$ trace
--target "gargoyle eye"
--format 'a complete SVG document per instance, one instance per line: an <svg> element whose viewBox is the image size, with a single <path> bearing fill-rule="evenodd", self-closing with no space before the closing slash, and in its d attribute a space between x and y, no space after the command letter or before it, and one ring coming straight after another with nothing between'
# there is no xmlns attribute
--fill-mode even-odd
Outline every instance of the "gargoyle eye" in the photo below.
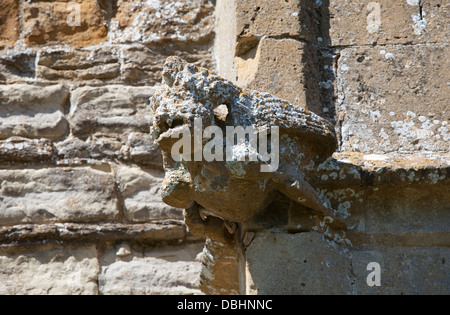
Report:
<svg viewBox="0 0 450 315"><path fill-rule="evenodd" d="M181 126L185 125L184 124L184 122L183 118L175 118L172 123L172 126L170 127L175 128Z"/></svg>
<svg viewBox="0 0 450 315"><path fill-rule="evenodd" d="M227 105L223 104L221 105L220 105L213 110L215 116L219 121L223 121L224 123L227 119L227 115L228 117L229 111Z"/></svg>

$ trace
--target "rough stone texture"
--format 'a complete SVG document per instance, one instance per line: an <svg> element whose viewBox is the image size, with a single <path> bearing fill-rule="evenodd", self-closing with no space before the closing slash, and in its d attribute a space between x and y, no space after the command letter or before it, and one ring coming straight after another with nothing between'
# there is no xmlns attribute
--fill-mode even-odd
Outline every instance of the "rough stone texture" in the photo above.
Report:
<svg viewBox="0 0 450 315"><path fill-rule="evenodd" d="M382 0L376 1L364 0L356 1L330 1L330 5L327 9L330 17L329 22L330 28L329 32L330 42L332 46L366 45L370 44L427 43L443 43L448 42L449 27L447 22L449 18L449 4L438 0L424 1L412 0L396 1ZM379 4L379 19L376 18L378 10L375 4Z"/></svg>
<svg viewBox="0 0 450 315"><path fill-rule="evenodd" d="M328 242L318 233L304 233L294 234L265 232L267 233L257 233L251 244L247 248L245 252L246 258L246 294L257 294L261 295L270 294L276 295L319 294L348 294L352 292L351 281L350 256L348 250L344 247Z"/></svg>
<svg viewBox="0 0 450 315"><path fill-rule="evenodd" d="M97 224L85 223L69 223L29 224L9 226L0 228L0 241L7 247L13 244L22 245L26 246L33 243L49 241L86 242L97 242L101 241L105 242L124 241L139 241L156 244L171 242L183 242L187 237L186 226L180 221L170 221L140 224L102 223Z"/></svg>
<svg viewBox="0 0 450 315"><path fill-rule="evenodd" d="M91 135L86 141L84 141L74 137L70 137L62 141L55 144L57 151L57 155L59 159L59 163L81 162L85 161L90 162L97 160L103 161L112 160L117 160L121 157L120 152L123 141L120 137L112 135L108 136L98 134Z"/></svg>
<svg viewBox="0 0 450 315"><path fill-rule="evenodd" d="M196 258L198 254L202 251L203 244L193 244L185 246L172 247L168 247L161 249L150 248L135 250L127 244L122 243L108 249L103 257L102 262L101 271L99 277L99 293L107 295L129 294L140 295L168 294L172 295L189 294L201 294L199 287L199 276L201 268L201 264Z"/></svg>
<svg viewBox="0 0 450 315"><path fill-rule="evenodd" d="M345 219L348 227L347 235L352 244L370 243L431 246L436 245L448 244L448 208L450 192L449 180L450 160L448 153L431 153L400 155L396 153L386 154L365 154L348 152L334 153L332 158L318 165L311 164L305 175L308 181L314 183L322 199ZM289 219L290 225L288 230L292 232L300 232L304 229L297 224L304 224L298 214L293 215L291 211ZM328 237L334 238L333 234Z"/></svg>
<svg viewBox="0 0 450 315"><path fill-rule="evenodd" d="M13 83L17 83L25 81L31 81L35 78L35 74L36 52L29 49L25 49L21 50L17 49L7 49L0 52L0 83L6 83L10 84Z"/></svg>
<svg viewBox="0 0 450 315"><path fill-rule="evenodd" d="M119 189L124 200L124 212L125 216L129 222L144 222L158 220L176 219L183 220L183 210L171 207L162 202L160 194L160 187L162 183L164 175L161 171L153 171L151 170L145 171L140 168L134 168L122 167L116 171L119 184Z"/></svg>
<svg viewBox="0 0 450 315"><path fill-rule="evenodd" d="M152 166L153 168L162 169L162 152L157 148L152 139L151 135L144 133L130 133L127 139L126 145L121 148L122 158L125 160L130 160L135 163L141 165Z"/></svg>
<svg viewBox="0 0 450 315"><path fill-rule="evenodd" d="M237 84L242 87L263 91L270 93L288 101L295 105L307 108L319 114L323 111L318 88L320 75L316 68L317 60L316 56L317 52L313 46L294 39L277 39L265 38L261 39L257 47L247 53L236 58L237 78Z"/></svg>
<svg viewBox="0 0 450 315"><path fill-rule="evenodd" d="M29 139L17 137L13 137L6 140L0 142L0 163L14 163L18 162L20 163L49 161L53 160L55 154L54 149L53 143L51 141L44 139Z"/></svg>
<svg viewBox="0 0 450 315"><path fill-rule="evenodd" d="M178 55L197 65L213 69L215 62L211 49L214 37L214 1L176 1L32 0L3 0L0 5L0 268L0 294L199 294L201 262L195 258L201 250L203 238L192 235L183 221L183 211L164 204L159 193L162 179L162 154L151 138L149 128L152 123L149 99L161 84L163 62L169 55ZM76 22L77 3L80 9L80 26L69 26L70 22ZM111 252L117 257L118 261L109 261Z"/></svg>
<svg viewBox="0 0 450 315"><path fill-rule="evenodd" d="M170 57L166 62L163 75L165 82L164 88L152 97L151 104L154 115L153 119L152 134L155 141L164 153L164 162L166 174L162 189L163 200L172 206L186 208L191 206L193 200L216 216L232 222L245 222L269 206L277 193L281 193L293 201L302 205L323 218L328 217L330 222L338 226L342 223L322 202L313 187L305 181L301 170L312 161L325 160L335 149L335 135L330 123L314 113L266 93L241 89L229 82L207 70L188 63L176 57ZM215 159L207 165L202 160L192 159L191 154L176 164L171 153L174 143L179 140L173 134L181 130L195 130L195 118L202 120L203 128L214 126L221 130L220 142L225 144L225 123L220 123L221 118L217 116L217 109L221 106L225 111L225 121L228 126L252 127L256 135L271 128L272 133L275 125L280 130L279 148L272 147L273 152L279 154L280 165L270 165L266 171L260 166L267 162L261 156L262 152L248 140L231 146L220 150L224 155L226 150L233 152L233 157ZM254 162L246 161L246 151L256 155ZM302 139L302 143L295 143L295 139ZM194 133L190 132L191 141Z"/></svg>
<svg viewBox="0 0 450 315"><path fill-rule="evenodd" d="M56 144L59 158L68 161L78 161L109 160L129 162L161 169L162 161L161 151L156 148L148 132L151 121L151 112L148 105L150 97L157 88L124 86L114 85L115 86L92 87L88 86L76 89L71 93L71 110L68 116L72 126L72 132L75 137L70 137Z"/></svg>
<svg viewBox="0 0 450 315"><path fill-rule="evenodd" d="M193 0L175 1L168 0L144 2L139 2L119 0L117 3L117 12L111 22L111 26L110 38L113 42L122 43L131 43L136 42L144 44L156 42L174 41L189 42L200 42L208 40L213 36L214 28L214 21L213 16L214 6L210 0L205 0L197 1Z"/></svg>
<svg viewBox="0 0 450 315"><path fill-rule="evenodd" d="M284 242L262 244L258 264L276 260L277 265L261 265L256 268L279 268L258 278L285 292L292 288L311 295L329 289L354 294L449 294L448 268L450 183L450 165L448 133L448 64L449 4L439 0L368 1L271 0L152 1L2 0L0 6L0 194L0 294L80 294L180 293L233 294L245 292L245 249L261 243L259 236L277 231ZM324 161L311 160L301 166L302 178L313 187L321 200L344 220L348 229L336 231L316 216L277 192L269 207L240 226L213 216L211 212L196 204L184 211L189 229L181 218L182 211L163 205L157 196L162 166L161 153L151 139L147 128L152 124L148 99L161 81L164 59L172 54L213 71L232 82L275 94L336 124L339 152ZM369 288L366 283L368 262L381 263L381 287ZM200 170L193 188L212 183L218 191L225 178L213 179L210 168ZM81 27L68 26L69 4L80 3ZM204 252L197 257L190 244L209 236ZM210 114L221 123L229 110L219 103ZM342 281L324 272L339 267L348 272ZM320 264L307 266L302 256L315 258ZM303 239L311 236L316 245L309 251ZM318 279L324 279L317 291L309 290L308 282L319 286ZM376 5L380 3L380 26L376 25ZM74 194L81 196L82 203L69 203ZM335 259L320 265L326 255L336 255ZM234 207L250 204L255 194ZM236 196L246 190L237 185ZM69 212L60 204L73 205ZM277 272L288 280L276 279ZM249 284L248 292L257 293ZM303 160L299 154L293 160Z"/></svg>
<svg viewBox="0 0 450 315"><path fill-rule="evenodd" d="M122 76L125 83L133 85L153 85L161 83L162 72L164 63L166 58L173 55L179 56L199 66L211 68L213 63L209 46L209 43L204 44L180 43L175 42L162 45L160 44L142 45L124 46L121 51L123 57Z"/></svg>
<svg viewBox="0 0 450 315"><path fill-rule="evenodd" d="M155 93L156 88L121 86L91 87L87 86L74 90L71 95L71 108L70 119L73 134L79 136L85 136L99 132L107 134L111 133L116 134L125 134L131 132L148 132L151 122L151 113L149 105L149 98Z"/></svg>
<svg viewBox="0 0 450 315"><path fill-rule="evenodd" d="M253 241L246 249L246 293L251 294L394 294L406 294L410 295L425 294L432 292L444 294L450 289L448 262L450 251L447 247L430 246L426 247L411 247L379 246L347 248L324 239L318 233L301 233L297 234L271 233L257 233ZM366 270L370 262L379 262L381 269L381 287L368 287L366 280L371 270ZM264 259L264 264L259 263Z"/></svg>
<svg viewBox="0 0 450 315"><path fill-rule="evenodd" d="M71 249L65 248L54 249L50 248L35 251L13 254L0 250L0 268L2 271L0 274L0 294L5 295L76 295L81 294L90 295L98 293L97 281L98 271L100 267L97 258L97 251L95 246L88 246Z"/></svg>
<svg viewBox="0 0 450 315"><path fill-rule="evenodd" d="M364 295L368 294L375 295L426 295L431 293L438 294L447 294L450 289L450 269L448 265L450 257L450 251L449 247L439 247L435 246L421 247L374 246L352 250L352 262L353 274L355 275L354 294ZM365 281L370 271L367 271L367 266L369 262L378 262L381 267L381 287L368 287Z"/></svg>
<svg viewBox="0 0 450 315"><path fill-rule="evenodd" d="M236 255L236 251L233 245L228 243L223 243L207 239L205 245L201 259L202 259L201 286L200 284L201 291L208 295L236 295L240 294L238 264Z"/></svg>
<svg viewBox="0 0 450 315"><path fill-rule="evenodd" d="M238 56L244 53L257 43L262 36L284 38L288 37L292 38L303 39L313 43L317 43L318 31L318 22L319 18L316 1L305 0L299 1L243 0L236 0L236 35L239 37L236 49L236 55Z"/></svg>
<svg viewBox="0 0 450 315"><path fill-rule="evenodd" d="M63 49L50 49L41 51L37 64L36 74L37 78L53 81L61 81L66 80L71 81L90 81L90 83L98 85L104 82L109 82L113 81L120 76L120 66L118 49L110 46L99 46L99 47L88 49L73 49L69 48Z"/></svg>
<svg viewBox="0 0 450 315"><path fill-rule="evenodd" d="M108 32L107 23L109 14L108 9L105 5L107 2L100 0L62 0L56 1L34 0L24 2L23 15L24 33L25 43L28 45L34 45L65 44L82 47L100 43L106 40ZM76 15L79 13L80 23L77 25ZM75 2L80 7L71 7Z"/></svg>
<svg viewBox="0 0 450 315"><path fill-rule="evenodd" d="M436 152L449 152L450 136L448 126L450 122L447 84L450 80L448 59L449 47L445 44L430 44L409 46L398 45L373 48L367 47L342 49L338 66L338 111L342 142L341 150L368 153L409 152L431 151Z"/></svg>
<svg viewBox="0 0 450 315"><path fill-rule="evenodd" d="M16 84L18 85L0 85L0 138L4 139L13 136L19 136L31 138L39 138L43 137L53 139L57 139L64 136L68 133L69 127L68 123L64 116L64 110L69 93L68 89L62 85L57 85L44 87Z"/></svg>
<svg viewBox="0 0 450 315"><path fill-rule="evenodd" d="M11 170L0 170L1 194L2 202L0 206L0 226L27 223L64 222L70 221L75 222L83 222L105 220L113 220L118 215L117 202L114 192L114 180L111 174L88 167L81 168L54 168Z"/></svg>
<svg viewBox="0 0 450 315"><path fill-rule="evenodd" d="M20 5L20 0L4 0L0 5L0 48L4 46L12 46L19 37L20 31L19 13Z"/></svg>

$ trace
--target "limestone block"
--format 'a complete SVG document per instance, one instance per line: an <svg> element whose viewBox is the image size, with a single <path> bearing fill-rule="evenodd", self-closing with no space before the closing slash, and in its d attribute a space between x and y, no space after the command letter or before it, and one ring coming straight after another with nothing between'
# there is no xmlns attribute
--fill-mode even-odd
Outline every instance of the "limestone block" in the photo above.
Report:
<svg viewBox="0 0 450 315"><path fill-rule="evenodd" d="M319 7L315 1L303 1L299 0L289 1L257 0L236 0L236 36L239 37L236 52L238 56L246 52L263 36L274 37L287 37L301 39L316 43L318 36Z"/></svg>
<svg viewBox="0 0 450 315"><path fill-rule="evenodd" d="M119 159L121 150L123 143L122 137L118 137L114 135L105 135L96 133L89 136L89 138L84 141L75 137L70 137L62 141L55 144L60 162L67 162L97 160L114 160Z"/></svg>
<svg viewBox="0 0 450 315"><path fill-rule="evenodd" d="M67 248L62 249L43 249L39 251L34 251L12 254L0 251L0 268L2 271L0 274L0 294L5 295L79 295L77 294L89 295L98 294L97 280L99 265L97 258L97 251L95 246L89 246L71 249Z"/></svg>
<svg viewBox="0 0 450 315"><path fill-rule="evenodd" d="M19 13L20 7L20 0L5 0L0 3L0 47L13 45L19 37L20 31Z"/></svg>
<svg viewBox="0 0 450 315"><path fill-rule="evenodd" d="M320 75L316 67L317 57L317 53L314 47L308 44L292 39L276 39L266 38L261 40L256 48L246 54L236 58L237 78L238 85L247 88L264 91L270 93L287 100L293 104L309 109L317 113L321 113L323 109L320 103L319 86L319 81Z"/></svg>
<svg viewBox="0 0 450 315"><path fill-rule="evenodd" d="M144 2L119 0L117 3L117 12L110 25L110 36L112 41L116 43L131 43L136 42L144 44L167 41L195 42L199 42L211 39L214 31L214 7L211 0L203 0L199 1L193 0L174 1L168 0Z"/></svg>
<svg viewBox="0 0 450 315"><path fill-rule="evenodd" d="M383 233L413 233L424 232L433 233L446 232L450 231L450 215L449 211L450 199L450 187L449 174L440 176L436 174L436 184L424 184L425 178L420 181L420 172L416 173L411 169L404 181L409 184L405 189L399 190L397 185L385 185L370 194L365 203L366 212L365 219L365 231L370 234ZM395 194L391 193L395 190Z"/></svg>
<svg viewBox="0 0 450 315"><path fill-rule="evenodd" d="M410 152L430 151L435 152L448 152L450 140L449 127L450 122L447 84L450 80L449 65L449 46L445 44L429 44L425 45L402 45L350 48L341 50L337 74L338 78L337 107L342 140L342 150L367 153Z"/></svg>
<svg viewBox="0 0 450 315"><path fill-rule="evenodd" d="M399 295L403 294L408 295L419 295L430 294L447 295L450 289L450 270L448 265L450 257L450 251L448 247L420 247L412 246L408 247L394 246L375 246L371 247L364 247L356 250L352 250L352 269L355 276L354 290L354 294L362 295L369 294L375 295L380 294ZM366 282L367 278L373 269L368 271L367 267L370 262L377 262L380 266L380 286L369 287Z"/></svg>
<svg viewBox="0 0 450 315"><path fill-rule="evenodd" d="M70 137L65 140L55 144L60 162L64 162L71 163L76 161L80 162L83 161L88 162L94 160L106 160L113 161L120 160L126 162L130 162L147 167L162 169L162 153L155 145L149 134L138 132L132 132L121 135L117 134L108 134L98 133L90 134L86 141L75 137Z"/></svg>
<svg viewBox="0 0 450 315"><path fill-rule="evenodd" d="M149 105L149 99L157 88L145 87L116 86L92 87L88 86L77 89L72 92L71 99L71 108L70 119L73 134L77 136L85 136L97 132L108 134L123 134L131 132L139 132L148 133L152 119L152 115Z"/></svg>
<svg viewBox="0 0 450 315"><path fill-rule="evenodd" d="M201 281L200 287L203 293L210 295L236 295L240 294L239 281L238 261L234 244L217 242L208 238L205 243L203 252L200 256L202 262Z"/></svg>
<svg viewBox="0 0 450 315"><path fill-rule="evenodd" d="M186 226L180 221L171 220L140 224L107 223L103 222L97 223L60 223L38 224L25 224L2 227L0 229L0 241L3 246L11 248L11 245L24 244L31 241L31 246L35 245L37 240L46 242L50 241L65 242L92 242L97 243L100 241L112 242L117 241L139 241L156 243L181 242L187 238ZM14 251L14 247L10 250Z"/></svg>
<svg viewBox="0 0 450 315"><path fill-rule="evenodd" d="M348 0L344 1L330 1L330 5L327 9L330 17L329 23L330 27L329 33L331 46L339 46L377 44L420 43L443 43L448 42L449 27L447 22L449 18L449 3L445 4L439 0L426 1L412 0L393 1L385 0L363 0L353 1Z"/></svg>
<svg viewBox="0 0 450 315"><path fill-rule="evenodd" d="M0 170L0 177L1 188L0 195L2 202L0 206L0 225L12 225L24 223L70 222L82 222L106 220L114 220L118 213L115 192L115 184L113 176L109 173L87 167L78 168L53 168L10 170Z"/></svg>
<svg viewBox="0 0 450 315"><path fill-rule="evenodd" d="M150 166L162 169L162 153L156 146L151 137L150 133L130 133L127 138L127 142L122 148L123 160L130 160L135 163L141 165Z"/></svg>
<svg viewBox="0 0 450 315"><path fill-rule="evenodd" d="M82 47L96 44L106 41L108 32L107 23L109 17L108 8L104 6L104 2L97 0L64 0L54 1L34 0L24 2L23 15L23 19L25 43L28 45L39 45L64 44Z"/></svg>
<svg viewBox="0 0 450 315"><path fill-rule="evenodd" d="M51 161L54 157L54 149L53 144L51 141L44 139L29 139L17 137L13 137L6 140L0 142L0 162L5 163L23 163L45 161Z"/></svg>
<svg viewBox="0 0 450 315"><path fill-rule="evenodd" d="M4 85L0 86L0 138L4 139L13 136L19 136L31 138L44 138L57 139L63 137L68 133L69 129L68 123L64 116L64 109L69 93L68 89L62 85L56 85L44 87L28 85L17 84L13 85Z"/></svg>
<svg viewBox="0 0 450 315"><path fill-rule="evenodd" d="M163 44L141 45L125 46L120 50L123 57L122 76L124 83L135 85L155 85L161 83L163 65L167 57L175 55L183 58L199 66L213 68L213 62L209 46L209 43L204 44L184 43L167 43Z"/></svg>
<svg viewBox="0 0 450 315"><path fill-rule="evenodd" d="M320 234L313 232L293 234L262 232L257 234L245 251L246 267L246 293L262 295L266 294L285 295L318 294L348 294L352 292L350 263L348 250L342 246L326 240Z"/></svg>
<svg viewBox="0 0 450 315"><path fill-rule="evenodd" d="M234 62L237 42L236 21L236 1L221 0L217 0L215 12L216 13L215 22L215 29L216 33L214 43L214 54L216 61L216 67L217 73L226 79L234 82L236 81L235 64ZM253 47L251 45L248 49Z"/></svg>
<svg viewBox="0 0 450 315"><path fill-rule="evenodd" d="M92 84L100 84L105 82L111 82L120 77L120 66L118 49L110 46L102 46L90 49L49 49L41 51L37 64L36 74L37 78L46 80L55 81L67 80L71 82L78 81L88 81Z"/></svg>
<svg viewBox="0 0 450 315"><path fill-rule="evenodd" d="M117 176L119 183L119 188L124 201L124 213L127 219L131 222L144 222L149 221L174 219L183 220L183 209L179 209L169 206L162 201L160 194L160 189L164 176L162 171L148 171L135 167L122 167L117 170Z"/></svg>
<svg viewBox="0 0 450 315"><path fill-rule="evenodd" d="M22 49L8 49L0 52L0 82L9 84L30 81L34 79L35 75L36 52L28 49L20 50Z"/></svg>
<svg viewBox="0 0 450 315"><path fill-rule="evenodd" d="M198 254L202 252L202 244L193 244L181 246L160 248L149 248L139 249L122 243L120 243L111 248L108 248L101 262L101 269L99 277L99 293L108 295L127 294L140 295L159 294L184 295L201 294L199 287L201 264L196 258Z"/></svg>

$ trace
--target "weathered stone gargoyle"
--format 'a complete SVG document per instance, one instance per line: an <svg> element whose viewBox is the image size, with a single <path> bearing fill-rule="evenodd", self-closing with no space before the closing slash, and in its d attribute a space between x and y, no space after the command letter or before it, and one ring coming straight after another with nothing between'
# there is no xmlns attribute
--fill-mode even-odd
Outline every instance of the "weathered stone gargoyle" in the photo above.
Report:
<svg viewBox="0 0 450 315"><path fill-rule="evenodd" d="M333 126L329 122L308 110L294 106L288 102L269 94L243 89L207 70L188 63L176 57L169 57L165 64L163 74L163 88L151 98L153 116L152 137L163 153L166 176L161 189L163 201L172 206L187 209L196 204L201 211L200 216L216 216L227 222L244 223L262 211L271 203L275 195L281 193L292 201L305 207L329 224L342 229L345 225L342 220L322 202L315 190L304 178L304 169L313 162L317 165L333 154L336 148L336 139ZM228 130L240 126L260 136L258 144L250 134L244 140L233 147L227 146ZM207 146L216 157L222 153L223 159L218 158L211 161L200 159L202 148L196 150L194 140L199 137L203 148ZM194 150L190 152L185 148L177 155L172 154L174 146L179 147L180 135L189 136ZM215 126L224 132L205 135L198 124L200 118L203 130L208 127ZM271 148L270 160L260 152L265 148L267 153ZM252 152L257 159L248 159ZM261 141L265 139L269 142L265 146ZM244 156L248 158L244 161L238 160ZM225 156L235 158L230 161ZM215 144L213 149L211 143Z"/></svg>

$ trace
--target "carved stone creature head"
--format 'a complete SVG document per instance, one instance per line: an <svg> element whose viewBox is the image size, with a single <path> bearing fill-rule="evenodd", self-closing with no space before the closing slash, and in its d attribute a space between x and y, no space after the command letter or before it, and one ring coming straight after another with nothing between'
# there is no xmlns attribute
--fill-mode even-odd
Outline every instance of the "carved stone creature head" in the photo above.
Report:
<svg viewBox="0 0 450 315"><path fill-rule="evenodd" d="M167 204L180 208L188 208L194 201L214 215L229 221L238 222L245 222L267 206L273 199L275 194L280 192L292 200L309 208L324 217L329 215L331 222L335 218L333 212L327 209L309 184L305 181L303 170L313 162L317 164L329 157L336 150L336 139L333 126L326 120L313 113L267 93L241 89L230 82L207 70L188 63L176 57L169 57L165 64L163 74L163 88L151 98L153 117L152 135L155 142L163 152L166 176L161 190L163 199ZM223 153L223 159L207 160L202 157L202 148L195 147L195 137L200 137L201 147L211 143L212 135L205 137L204 129L211 126L222 131L214 134L215 147L211 151L216 157ZM252 131L253 135L247 135L244 140L233 147L227 146L227 131L238 126ZM184 148L183 159L174 157L172 150L179 141L181 135L190 136L189 142L194 149L190 151ZM271 151L271 162L259 152L265 147L261 142L264 137L255 142L251 136L265 134L267 141L267 152ZM251 153L255 153L253 161L248 159ZM227 161L227 153L234 158ZM244 161L240 160L244 154L248 158ZM270 166L277 158L278 164ZM199 130L199 120L203 130Z"/></svg>

